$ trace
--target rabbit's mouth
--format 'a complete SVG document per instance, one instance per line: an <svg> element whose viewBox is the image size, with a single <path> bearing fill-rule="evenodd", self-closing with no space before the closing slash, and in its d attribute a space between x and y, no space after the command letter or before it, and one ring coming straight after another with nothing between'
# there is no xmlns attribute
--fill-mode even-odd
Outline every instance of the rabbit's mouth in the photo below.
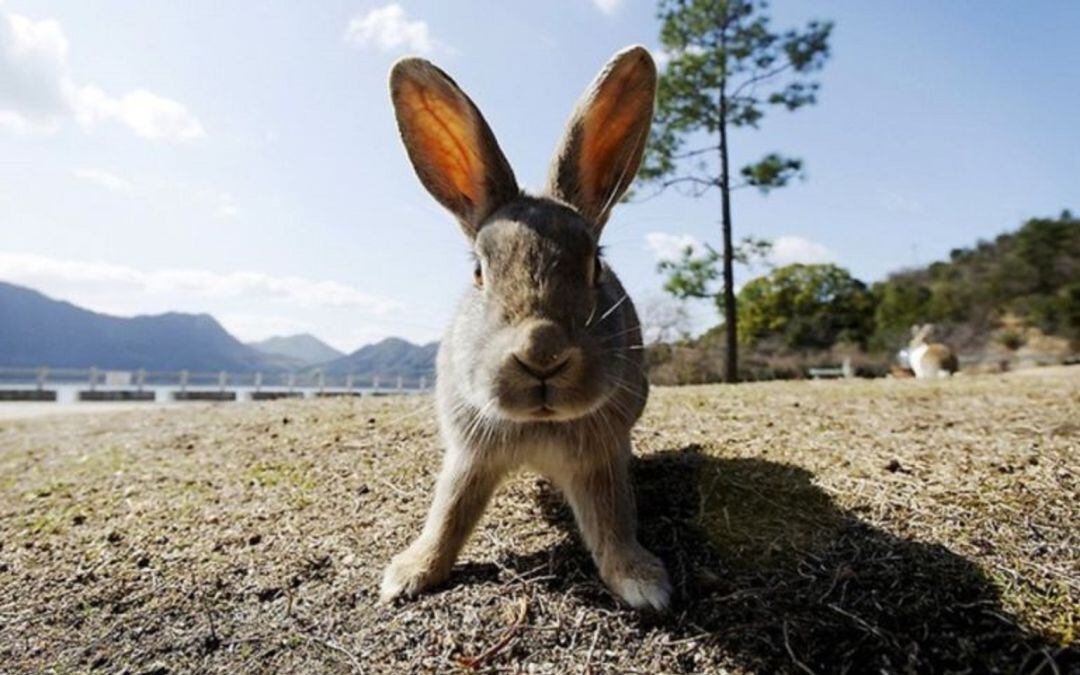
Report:
<svg viewBox="0 0 1080 675"><path fill-rule="evenodd" d="M518 422L564 422L574 420L584 416L593 410L596 406L590 405L578 407L556 407L547 404L525 410L504 408L503 413L508 419Z"/></svg>
<svg viewBox="0 0 1080 675"><path fill-rule="evenodd" d="M585 401L578 400L570 401L564 396L559 396L548 387L541 386L527 389L508 396L504 395L499 397L499 411L502 416L512 421L521 422L551 422L572 420L585 414L593 407Z"/></svg>
<svg viewBox="0 0 1080 675"><path fill-rule="evenodd" d="M511 377L504 376L496 385L498 408L499 414L509 420L519 422L557 422L573 420L589 414L604 402L603 393L595 387L590 378L583 378L580 368L572 368L575 372L569 372L547 380L538 380L528 376L522 377L516 373Z"/></svg>

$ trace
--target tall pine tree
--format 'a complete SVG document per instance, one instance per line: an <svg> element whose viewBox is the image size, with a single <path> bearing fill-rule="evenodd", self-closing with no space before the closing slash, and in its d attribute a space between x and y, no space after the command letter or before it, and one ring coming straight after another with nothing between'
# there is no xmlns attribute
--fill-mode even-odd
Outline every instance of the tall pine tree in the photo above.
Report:
<svg viewBox="0 0 1080 675"><path fill-rule="evenodd" d="M702 258L687 252L681 261L666 265L668 290L681 297L696 297L704 292L706 282L720 276L724 282L717 302L726 326L725 380L733 383L738 379L736 307L732 267L738 256L732 237L731 191L751 185L764 192L785 185L802 171L801 160L773 153L741 168L735 181L729 167L731 151L729 136L730 128L757 127L768 108L778 106L791 111L815 102L818 85L810 76L822 68L829 55L830 22L810 21L803 29L778 32L771 30L766 0L660 0L661 44L669 59L659 81L656 119L638 181L664 189L681 185L697 198L717 188L721 198L722 247L719 253L712 249ZM722 271L717 275L715 264L722 263Z"/></svg>

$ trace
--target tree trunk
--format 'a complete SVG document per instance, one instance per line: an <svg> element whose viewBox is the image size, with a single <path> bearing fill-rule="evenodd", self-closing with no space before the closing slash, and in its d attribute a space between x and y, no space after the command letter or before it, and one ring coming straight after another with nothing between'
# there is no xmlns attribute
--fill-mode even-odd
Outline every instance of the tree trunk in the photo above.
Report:
<svg viewBox="0 0 1080 675"><path fill-rule="evenodd" d="M726 81L722 81L720 96L720 120L719 127L720 141L719 146L721 169L720 185L722 210L723 260L723 307L726 343L724 380L729 383L738 383L737 328L736 303L734 290L733 267L734 253L732 239L732 222L730 198L730 179L728 157L727 126L726 121L727 110Z"/></svg>

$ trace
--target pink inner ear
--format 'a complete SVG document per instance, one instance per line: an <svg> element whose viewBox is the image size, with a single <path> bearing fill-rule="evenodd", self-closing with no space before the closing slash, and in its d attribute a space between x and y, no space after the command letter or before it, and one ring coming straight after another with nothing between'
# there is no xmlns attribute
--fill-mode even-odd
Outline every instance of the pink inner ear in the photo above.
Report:
<svg viewBox="0 0 1080 675"><path fill-rule="evenodd" d="M414 163L424 166L425 171L459 194L443 196L453 199L464 198L475 206L480 200L483 187L483 164L474 149L478 142L475 131L475 124L467 104L451 94L449 96L438 87L425 87L414 81L402 82L398 95L398 111L409 136Z"/></svg>
<svg viewBox="0 0 1080 675"><path fill-rule="evenodd" d="M635 153L632 145L645 141L636 137L642 130L634 128L650 119L649 108L652 104L652 91L647 87L642 87L640 73L633 67L627 67L623 73L614 73L603 82L589 106L583 120L581 153L578 158L578 171L584 193L594 199L602 199L615 188L615 183L619 181L626 162L631 161Z"/></svg>

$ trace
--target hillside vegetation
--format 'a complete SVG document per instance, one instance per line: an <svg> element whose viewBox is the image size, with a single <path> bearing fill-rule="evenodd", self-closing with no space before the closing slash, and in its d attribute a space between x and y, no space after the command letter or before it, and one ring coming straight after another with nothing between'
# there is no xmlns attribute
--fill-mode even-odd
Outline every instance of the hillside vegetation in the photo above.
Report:
<svg viewBox="0 0 1080 675"><path fill-rule="evenodd" d="M936 322L977 346L979 336L989 335L1009 318L1047 334L1080 341L1080 220L1065 212L1058 219L1038 218L1027 221L1017 232L1001 235L992 241L981 241L973 247L953 250L948 261L936 262L924 268L898 272L874 287L876 306L874 314L875 338L882 345L894 345L906 338L909 327L915 323Z"/></svg>
<svg viewBox="0 0 1080 675"><path fill-rule="evenodd" d="M805 377L809 367L837 364L849 357L861 375L880 375L889 371L897 350L906 345L913 324L935 323L935 339L948 343L971 363L996 368L1014 363L1059 363L1080 353L1080 220L1066 211L1057 218L1029 219L1018 231L951 252L949 259L920 268L902 270L875 284L867 284L834 264L791 264L747 282L739 292L738 319L740 341L743 345L741 371L745 379ZM652 380L662 383L710 382L721 380L723 357L722 325L699 337L654 345L649 354ZM679 269L692 269L694 256L688 251Z"/></svg>
<svg viewBox="0 0 1080 675"><path fill-rule="evenodd" d="M528 474L503 487L446 585L412 602L386 608L375 602L381 569L419 530L441 454L429 397L289 401L0 423L0 662L5 673L71 672L220 673L276 672L794 673L889 672L1068 673L1080 668L1080 539L1075 525L1080 519L1080 374L1074 367L929 382L892 380L659 388L635 432L634 481L639 500L642 542L666 562L677 592L670 616L639 615L620 607L603 587L558 493Z"/></svg>

